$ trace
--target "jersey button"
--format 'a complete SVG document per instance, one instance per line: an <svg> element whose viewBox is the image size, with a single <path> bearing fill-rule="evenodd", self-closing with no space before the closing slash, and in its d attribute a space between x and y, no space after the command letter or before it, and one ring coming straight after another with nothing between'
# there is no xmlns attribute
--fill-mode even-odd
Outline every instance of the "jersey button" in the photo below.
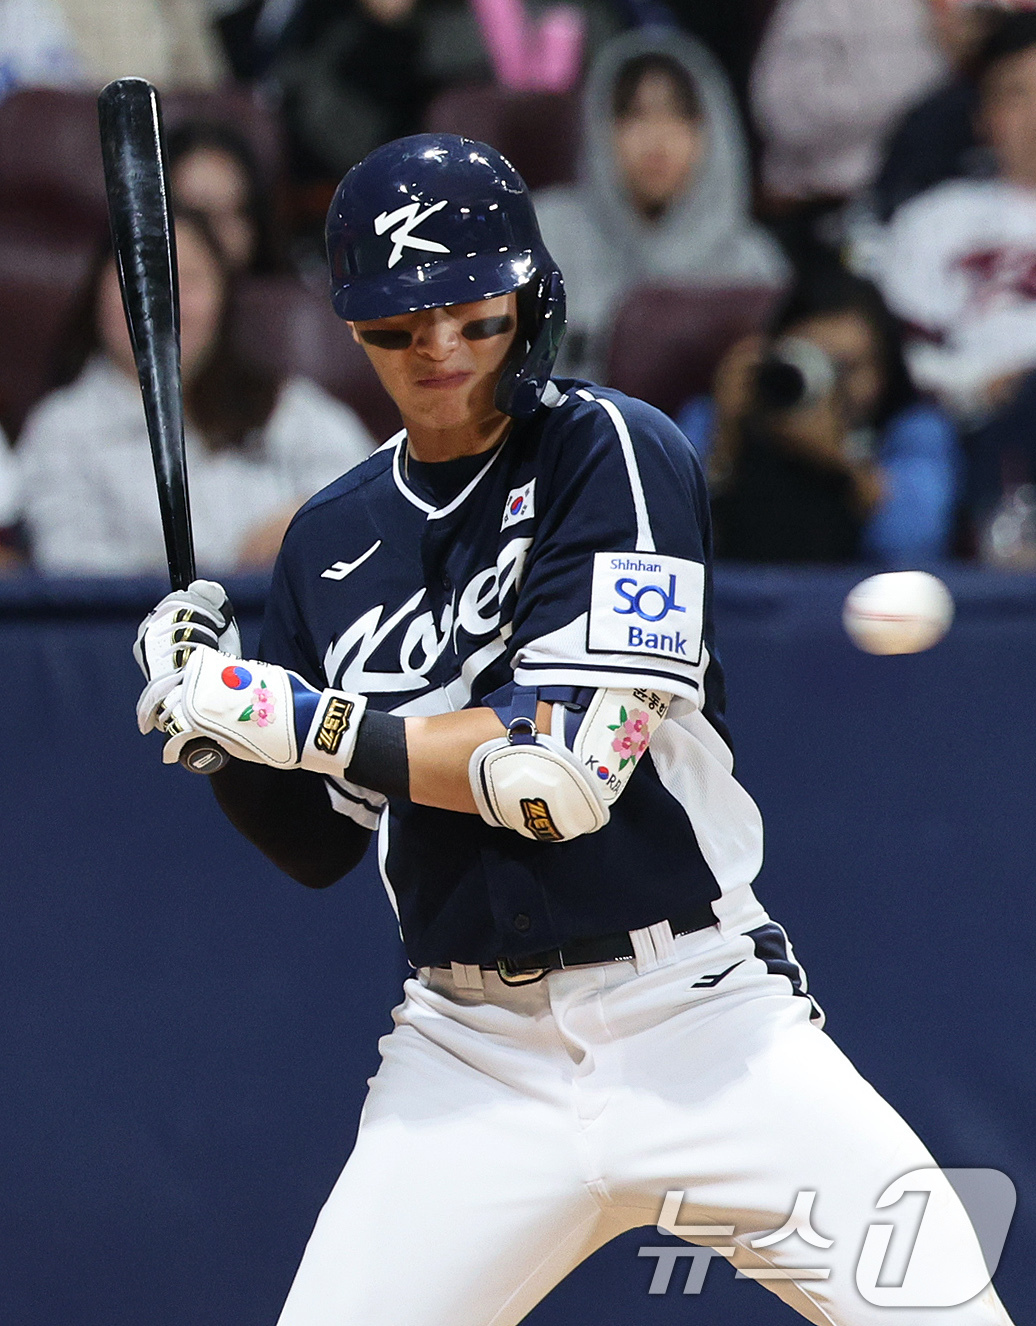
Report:
<svg viewBox="0 0 1036 1326"><path fill-rule="evenodd" d="M519 913L513 919L513 924L516 930L523 933L530 929L531 923L529 916L523 913Z"/></svg>

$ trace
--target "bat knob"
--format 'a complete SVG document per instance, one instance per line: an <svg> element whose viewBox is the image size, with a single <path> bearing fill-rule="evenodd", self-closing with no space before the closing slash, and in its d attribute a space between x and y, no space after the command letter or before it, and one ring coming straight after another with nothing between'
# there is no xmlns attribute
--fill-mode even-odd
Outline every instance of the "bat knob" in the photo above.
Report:
<svg viewBox="0 0 1036 1326"><path fill-rule="evenodd" d="M212 775L224 768L228 762L230 757L221 747L205 737L198 737L184 744L179 756L179 763L191 772L207 775Z"/></svg>

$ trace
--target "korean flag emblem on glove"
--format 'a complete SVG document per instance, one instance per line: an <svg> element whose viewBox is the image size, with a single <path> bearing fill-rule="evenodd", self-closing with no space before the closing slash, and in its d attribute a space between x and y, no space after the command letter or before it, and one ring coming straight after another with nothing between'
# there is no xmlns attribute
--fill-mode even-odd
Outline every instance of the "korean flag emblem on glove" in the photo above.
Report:
<svg viewBox="0 0 1036 1326"><path fill-rule="evenodd" d="M196 650L184 673L184 685L180 703L189 728L232 740L235 746L251 753L252 758L276 767L290 768L299 763L290 677L285 669L265 666L259 662L238 660L211 650Z"/></svg>

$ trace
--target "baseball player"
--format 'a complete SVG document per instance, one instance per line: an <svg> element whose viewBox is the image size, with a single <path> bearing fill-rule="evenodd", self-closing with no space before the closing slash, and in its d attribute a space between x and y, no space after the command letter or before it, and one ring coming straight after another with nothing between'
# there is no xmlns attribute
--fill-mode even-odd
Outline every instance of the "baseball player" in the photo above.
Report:
<svg viewBox="0 0 1036 1326"><path fill-rule="evenodd" d="M900 1176L934 1167L926 1148L829 1040L785 935L752 893L763 850L759 811L735 779L712 627L708 495L690 447L662 413L615 391L549 376L564 324L563 279L542 243L524 182L493 148L449 135L419 135L380 147L345 176L329 213L332 298L399 408L406 428L301 509L283 541L256 659L243 659L226 595L211 581L167 597L141 626L136 651L148 680L138 708L142 730L163 729L167 762L197 733L214 736L235 758L211 781L228 818L290 876L320 888L358 864L376 829L379 862L413 969L365 1105L355 1149L316 1223L279 1326L513 1326L579 1262L623 1230L658 1222L664 1205L687 1239L716 1249L815 1323L873 1326L891 1315L858 1288L858 1263L871 1225L897 1222L877 1201ZM910 1326L1006 1326L968 1217L937 1170L909 1272L920 1296Z"/></svg>

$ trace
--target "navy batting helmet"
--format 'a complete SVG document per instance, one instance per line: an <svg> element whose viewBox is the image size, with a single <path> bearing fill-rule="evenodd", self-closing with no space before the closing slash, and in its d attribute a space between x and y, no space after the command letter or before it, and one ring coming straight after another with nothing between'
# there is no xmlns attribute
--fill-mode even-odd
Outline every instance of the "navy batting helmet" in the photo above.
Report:
<svg viewBox="0 0 1036 1326"><path fill-rule="evenodd" d="M498 409L521 418L534 413L548 380L565 326L563 277L543 243L526 184L500 152L482 143L448 134L421 134L397 140L375 150L348 172L337 190L328 214L327 241L333 306L342 319L364 321L519 292L519 325L514 352L501 377L496 396Z"/></svg>

